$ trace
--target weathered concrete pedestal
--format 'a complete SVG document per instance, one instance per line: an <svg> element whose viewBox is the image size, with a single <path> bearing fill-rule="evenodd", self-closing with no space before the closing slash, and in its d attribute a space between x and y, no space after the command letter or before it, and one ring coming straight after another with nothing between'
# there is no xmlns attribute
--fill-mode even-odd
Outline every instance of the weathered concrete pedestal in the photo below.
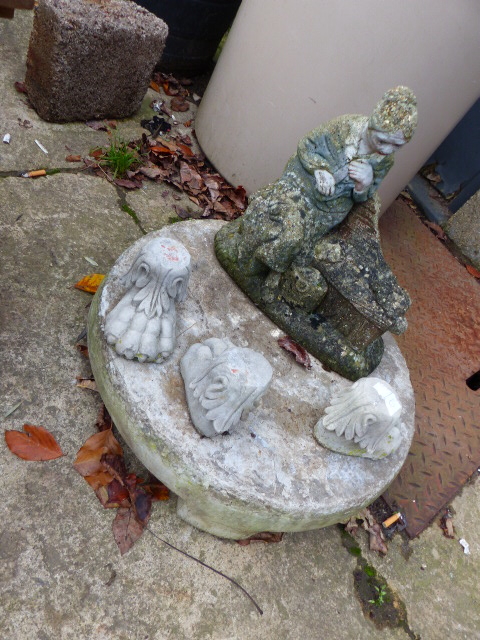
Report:
<svg viewBox="0 0 480 640"><path fill-rule="evenodd" d="M352 383L334 373L327 373L315 359L309 372L276 344L282 332L253 305L219 265L213 251L213 236L223 223L218 221L189 221L175 224L139 240L120 257L94 299L89 316L89 351L93 372L103 399L123 437L145 466L179 496L178 515L194 526L221 537L239 539L261 531L301 531L323 527L345 520L379 496L394 479L406 458L414 431L414 396L405 362L391 335L385 335L385 355L373 375L387 381L394 389L403 405L402 442L398 450L383 460L371 460L338 454L321 447L313 437L313 429L333 393ZM118 280L129 268L142 246L157 234L177 239L185 245L192 257L192 271L187 299L177 306L177 348L165 364L141 363L122 358L107 344L103 334L105 316L125 292ZM237 345L255 349L265 356L274 370L272 383L261 403L231 434L210 438L202 438L192 425L188 412L179 363L189 346L210 337L228 337Z"/></svg>

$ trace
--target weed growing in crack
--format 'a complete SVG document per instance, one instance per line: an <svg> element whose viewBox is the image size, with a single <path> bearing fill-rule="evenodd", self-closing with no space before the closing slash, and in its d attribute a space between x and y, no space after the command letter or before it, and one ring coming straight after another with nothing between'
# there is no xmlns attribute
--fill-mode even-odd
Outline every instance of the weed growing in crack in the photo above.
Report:
<svg viewBox="0 0 480 640"><path fill-rule="evenodd" d="M377 606L381 606L386 602L387 596L387 590L384 584L379 587L374 585L374 589L376 590L377 594L376 598L368 600L368 602L376 605Z"/></svg>
<svg viewBox="0 0 480 640"><path fill-rule="evenodd" d="M132 166L138 162L138 148L131 148L126 142L113 139L101 159L100 164L107 167L112 171L114 179L123 177Z"/></svg>

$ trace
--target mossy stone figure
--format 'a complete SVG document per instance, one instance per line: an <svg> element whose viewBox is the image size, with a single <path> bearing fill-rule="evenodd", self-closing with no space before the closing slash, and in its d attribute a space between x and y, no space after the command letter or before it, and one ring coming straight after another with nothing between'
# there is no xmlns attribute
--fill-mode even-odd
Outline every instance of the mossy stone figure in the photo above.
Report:
<svg viewBox="0 0 480 640"><path fill-rule="evenodd" d="M381 182L393 165L393 154L412 137L417 121L416 99L407 87L398 87L385 93L370 117L355 115L341 116L313 130L302 139L279 180L254 194L243 217L224 226L215 237L215 252L221 264L240 287L275 323L328 367L352 381L368 375L379 363L383 353L382 335L386 330L401 334L406 328L405 312L410 303L407 293L401 289L383 257L379 243L378 224L380 205L376 192Z"/></svg>

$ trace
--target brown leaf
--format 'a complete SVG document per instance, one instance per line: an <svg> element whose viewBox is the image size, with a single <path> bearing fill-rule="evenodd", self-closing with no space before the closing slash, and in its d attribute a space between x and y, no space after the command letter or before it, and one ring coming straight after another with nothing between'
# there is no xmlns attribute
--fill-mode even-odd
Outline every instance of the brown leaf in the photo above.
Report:
<svg viewBox="0 0 480 640"><path fill-rule="evenodd" d="M133 507L128 508L119 508L115 519L112 526L114 538L119 548L121 555L124 555L142 535L146 524L140 523L135 516L135 511Z"/></svg>
<svg viewBox="0 0 480 640"><path fill-rule="evenodd" d="M426 220L425 223L428 228L441 240L446 241L447 237L443 229L437 224L433 222Z"/></svg>
<svg viewBox="0 0 480 640"><path fill-rule="evenodd" d="M89 357L88 346L81 344L76 344L75 346L79 353L88 359Z"/></svg>
<svg viewBox="0 0 480 640"><path fill-rule="evenodd" d="M184 144L179 142L177 145L178 148L185 157L193 157L194 155L193 151L187 146Z"/></svg>
<svg viewBox="0 0 480 640"><path fill-rule="evenodd" d="M284 336L283 338L278 339L278 343L280 347L293 354L295 358L298 363L303 365L306 369L311 369L312 365L309 355L304 348L299 345L288 336Z"/></svg>
<svg viewBox="0 0 480 640"><path fill-rule="evenodd" d="M97 131L108 131L108 127L106 123L102 121L91 120L91 121L84 122L87 126Z"/></svg>
<svg viewBox="0 0 480 640"><path fill-rule="evenodd" d="M184 98L180 97L173 97L170 103L171 110L175 112L185 112L189 110L189 104Z"/></svg>
<svg viewBox="0 0 480 640"><path fill-rule="evenodd" d="M156 145L152 147L151 146L150 151L156 154L161 154L159 153L166 154L172 154L175 152L174 151L167 147L162 145Z"/></svg>
<svg viewBox="0 0 480 640"><path fill-rule="evenodd" d="M81 162L82 160L82 156L80 155L69 155L64 159L68 162Z"/></svg>
<svg viewBox="0 0 480 640"><path fill-rule="evenodd" d="M168 500L170 496L170 492L168 488L160 481L152 476L152 480L144 484L142 484L142 488L151 495L154 501L163 501Z"/></svg>
<svg viewBox="0 0 480 640"><path fill-rule="evenodd" d="M95 428L100 432L102 431L111 430L113 426L113 422L111 417L104 404L102 404L98 412L97 417L95 424Z"/></svg>
<svg viewBox="0 0 480 640"><path fill-rule="evenodd" d="M144 166L140 167L139 172L146 176L148 178L153 180L162 175L162 170L157 167L153 165L151 166Z"/></svg>
<svg viewBox="0 0 480 640"><path fill-rule="evenodd" d="M370 550L377 551L384 555L388 553L388 548L385 543L385 538L381 526L375 519L367 508L362 514L364 518L363 527L369 534L369 546Z"/></svg>
<svg viewBox="0 0 480 640"><path fill-rule="evenodd" d="M5 437L6 443L11 452L24 460L37 461L44 461L56 459L64 455L60 447L53 436L48 430L41 426L36 426L25 424L23 427L25 433L15 430L5 431Z"/></svg>
<svg viewBox="0 0 480 640"><path fill-rule="evenodd" d="M17 92L25 94L27 94L27 91L26 86L24 82L18 82L18 81L14 83L14 86Z"/></svg>
<svg viewBox="0 0 480 640"><path fill-rule="evenodd" d="M193 145L191 137L187 134L180 134L178 137L181 143L182 143L189 146Z"/></svg>
<svg viewBox="0 0 480 640"><path fill-rule="evenodd" d="M383 533L379 524L375 523L374 525L370 526L367 530L370 536L369 539L369 546L370 550L379 552L384 555L388 553L388 548L385 543Z"/></svg>
<svg viewBox="0 0 480 640"><path fill-rule="evenodd" d="M200 191L204 188L204 184L201 174L186 163L182 162L180 165L180 178L182 183L188 183L189 188L195 190Z"/></svg>
<svg viewBox="0 0 480 640"><path fill-rule="evenodd" d="M453 521L450 510L447 509L440 521L440 525L443 531L445 537L452 539L456 538L455 537L455 532L454 528Z"/></svg>
<svg viewBox="0 0 480 640"><path fill-rule="evenodd" d="M242 540L237 540L237 543L241 546L246 546L253 542L260 541L258 542L273 543L278 543L282 541L284 534L283 532L278 533L268 532L260 532Z"/></svg>
<svg viewBox="0 0 480 640"><path fill-rule="evenodd" d="M87 378L77 377L77 387L87 389L94 391L98 391L96 384L94 379L90 378Z"/></svg>
<svg viewBox="0 0 480 640"><path fill-rule="evenodd" d="M105 508L109 508L130 507L131 503L130 498L130 493L128 490L117 478L114 478L107 486L103 488L107 494L107 499L104 505Z"/></svg>
<svg viewBox="0 0 480 640"><path fill-rule="evenodd" d="M480 278L480 271L479 271L472 266L470 265L466 265L466 268L469 273L476 278Z"/></svg>
<svg viewBox="0 0 480 640"><path fill-rule="evenodd" d="M345 527L345 531L355 537L359 529L359 524L357 521L357 516L353 516L346 524Z"/></svg>
<svg viewBox="0 0 480 640"><path fill-rule="evenodd" d="M120 445L114 436L112 430L108 429L95 434L87 439L87 440L78 452L73 466L78 473L83 476L90 485L95 489L112 481L113 477L110 473L106 472L102 457L106 454L118 456L123 456L123 451Z"/></svg>
<svg viewBox="0 0 480 640"><path fill-rule="evenodd" d="M97 160L101 159L103 157L104 153L103 149L101 148L96 148L92 150L91 150L89 154L89 155Z"/></svg>
<svg viewBox="0 0 480 640"><path fill-rule="evenodd" d="M121 186L128 189L136 189L141 188L142 184L138 181L134 181L126 179L116 179L113 181L117 186Z"/></svg>
<svg viewBox="0 0 480 640"><path fill-rule="evenodd" d="M172 96L177 96L180 92L180 88L175 86L174 84L168 81L164 81L162 85L164 91L167 95Z"/></svg>
<svg viewBox="0 0 480 640"><path fill-rule="evenodd" d="M160 87L157 83L152 80L151 81L149 86L155 91L158 92L160 92Z"/></svg>

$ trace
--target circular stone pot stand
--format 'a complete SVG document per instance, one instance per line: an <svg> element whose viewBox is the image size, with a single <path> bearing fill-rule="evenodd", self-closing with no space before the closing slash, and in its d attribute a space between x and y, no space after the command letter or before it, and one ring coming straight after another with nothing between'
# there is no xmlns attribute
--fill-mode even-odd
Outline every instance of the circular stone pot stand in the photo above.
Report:
<svg viewBox="0 0 480 640"><path fill-rule="evenodd" d="M213 250L214 235L224 223L219 221L188 221L174 224L140 239L121 256L95 296L89 313L88 342L92 370L103 400L123 438L146 467L178 496L177 514L192 525L219 537L241 539L262 531L287 532L310 530L345 521L384 492L400 470L407 456L414 430L414 398L407 367L399 349L389 333L384 336L385 352L381 362L372 375L383 379L393 387L403 405L401 445L393 454L379 461L338 454L318 445L312 432L333 394L353 383L332 372L325 371L319 361L312 358L312 369L308 370L296 363L293 357L278 346L277 341L283 334L240 290L218 263ZM103 332L106 316L126 291L119 281L128 270L145 243L157 236L174 238L184 244L192 257L192 271L187 299L177 306L177 346L171 357L163 364L141 363L120 357L106 342ZM179 362L190 346L210 337L228 338L237 346L248 347L262 353L274 369L273 379L259 406L229 434L206 439L196 431L190 419Z"/></svg>

